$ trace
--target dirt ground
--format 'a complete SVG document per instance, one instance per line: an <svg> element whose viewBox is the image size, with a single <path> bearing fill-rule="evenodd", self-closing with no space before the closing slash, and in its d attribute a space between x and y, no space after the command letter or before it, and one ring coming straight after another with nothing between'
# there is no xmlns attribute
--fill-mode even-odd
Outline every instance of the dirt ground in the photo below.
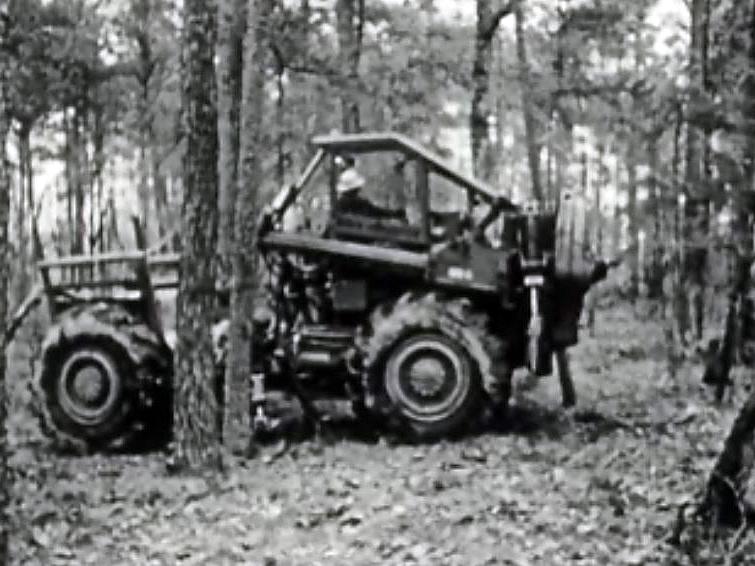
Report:
<svg viewBox="0 0 755 566"><path fill-rule="evenodd" d="M419 564L434 565L533 564L637 565L690 563L665 544L680 504L698 494L742 398L745 374L740 372L736 395L718 407L700 384L700 362L687 363L674 383L666 377L661 333L657 323L624 307L598 312L596 338L585 337L571 354L579 399L578 410L567 414L560 407L556 377L545 378L533 388L519 393L514 417L505 432L487 432L458 441L416 446L353 438L293 443L285 452L272 445L220 477L176 477L167 472L165 455L66 457L50 453L29 415L26 384L30 363L21 348L13 361L14 403L11 425L14 485L12 550L15 564L89 564L190 565L211 564L318 565Z"/></svg>

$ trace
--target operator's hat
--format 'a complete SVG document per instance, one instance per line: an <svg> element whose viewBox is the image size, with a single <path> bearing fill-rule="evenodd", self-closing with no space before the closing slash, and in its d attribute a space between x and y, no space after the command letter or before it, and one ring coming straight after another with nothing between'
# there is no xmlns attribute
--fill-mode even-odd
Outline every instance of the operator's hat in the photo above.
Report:
<svg viewBox="0 0 755 566"><path fill-rule="evenodd" d="M343 171L339 177L336 188L338 194L342 194L348 192L362 188L365 184L365 180L354 168L350 168Z"/></svg>

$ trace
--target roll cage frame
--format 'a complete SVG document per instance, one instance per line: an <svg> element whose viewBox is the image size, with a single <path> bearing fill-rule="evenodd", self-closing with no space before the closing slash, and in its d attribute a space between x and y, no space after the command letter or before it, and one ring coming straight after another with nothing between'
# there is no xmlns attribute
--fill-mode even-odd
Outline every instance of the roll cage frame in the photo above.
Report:
<svg viewBox="0 0 755 566"><path fill-rule="evenodd" d="M275 197L266 212L272 224L263 222L269 229L278 226L288 208L296 201L325 160L329 157L330 200L335 203L336 169L334 162L337 156L347 154L355 155L382 152L398 152L407 160L414 163L416 179L417 198L420 209L419 244L430 244L430 191L429 175L433 173L447 180L467 194L468 214L476 204L483 203L489 206L488 212L472 228L473 233L480 234L503 213L519 211L519 207L495 191L492 187L480 180L456 170L442 157L401 134L393 132L371 132L367 133L317 135L311 140L316 152L294 184L283 187ZM335 218L331 212L331 222Z"/></svg>

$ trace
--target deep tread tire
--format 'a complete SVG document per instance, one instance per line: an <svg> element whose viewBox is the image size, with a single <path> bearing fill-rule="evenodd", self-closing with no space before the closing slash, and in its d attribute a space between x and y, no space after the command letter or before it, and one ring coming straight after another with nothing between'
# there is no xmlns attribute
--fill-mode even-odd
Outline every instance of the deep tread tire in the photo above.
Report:
<svg viewBox="0 0 755 566"><path fill-rule="evenodd" d="M425 441L460 434L479 422L486 389L498 381L497 372L505 372L503 343L489 332L486 315L472 311L470 303L464 299L444 300L433 294L418 295L407 294L390 307L379 308L371 317L371 332L364 342L364 356L367 379L366 390L374 397L378 412L387 416L390 424L398 426L413 439ZM425 374L434 364L445 376L434 385L430 382L423 396L424 386L415 387L409 384L411 373Z"/></svg>
<svg viewBox="0 0 755 566"><path fill-rule="evenodd" d="M170 404L171 356L168 349L156 334L122 307L101 303L76 306L62 315L57 323L50 328L42 347L42 361L33 386L41 429L52 441L56 448L79 453L152 448L164 443L169 438L171 408Z"/></svg>

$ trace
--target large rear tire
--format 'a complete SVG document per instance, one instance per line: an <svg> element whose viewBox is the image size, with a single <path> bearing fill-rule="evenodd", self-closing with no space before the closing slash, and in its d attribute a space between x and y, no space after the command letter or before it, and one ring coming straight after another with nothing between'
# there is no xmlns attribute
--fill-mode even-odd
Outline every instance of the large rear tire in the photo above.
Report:
<svg viewBox="0 0 755 566"><path fill-rule="evenodd" d="M83 442L88 451L104 448L119 440L123 443L132 433L135 408L133 375L135 371L125 351L115 344L99 339L82 338L71 343L69 347L60 352L59 358L45 367L40 378L40 388L43 394L46 412L49 416L47 429L59 442L65 437Z"/></svg>
<svg viewBox="0 0 755 566"><path fill-rule="evenodd" d="M437 331L409 334L395 345L387 359L383 376L385 391L392 405L401 416L413 435L421 439L438 437L460 432L479 406L481 391L480 380L469 355L460 343Z"/></svg>
<svg viewBox="0 0 755 566"><path fill-rule="evenodd" d="M80 453L154 448L164 444L169 438L172 413L170 403L171 353L158 336L120 306L97 304L77 307L62 315L60 321L51 328L43 345L42 363L35 382L35 394L41 429L58 449Z"/></svg>
<svg viewBox="0 0 755 566"><path fill-rule="evenodd" d="M413 439L423 441L459 435L480 424L489 383L496 380L494 373L504 366L502 342L489 333L486 315L472 311L469 302L462 299L445 301L432 294L418 296L406 295L389 308L377 309L371 320L371 334L365 345L366 390L377 412L386 416L389 422Z"/></svg>

